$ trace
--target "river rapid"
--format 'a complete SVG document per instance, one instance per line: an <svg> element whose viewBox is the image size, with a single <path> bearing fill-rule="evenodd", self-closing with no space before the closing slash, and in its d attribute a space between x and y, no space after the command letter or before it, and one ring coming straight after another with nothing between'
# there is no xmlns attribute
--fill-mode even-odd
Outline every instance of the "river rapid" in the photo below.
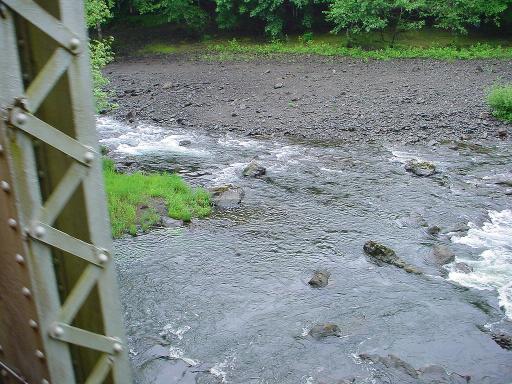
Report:
<svg viewBox="0 0 512 384"><path fill-rule="evenodd" d="M120 168L179 172L190 184L210 187L233 183L245 190L242 206L180 228L160 228L136 237L124 237L113 242L133 369L138 383L438 383L512 383L512 352L502 348L491 338L491 332L512 332L512 207L509 187L502 182L511 181L512 148L504 142L491 142L478 146L432 143L407 147L395 144L319 145L283 140L269 140L142 124L129 126L108 118L100 118L97 125L102 144L108 147ZM365 256L362 246L371 239L392 247L401 258L423 272L420 276L392 266L376 266ZM403 164L411 158L433 161L439 172L431 177L417 177L405 171ZM317 340L307 335L313 325L330 322L339 325L342 335ZM442 266L436 264L431 252L434 245L448 245L456 254L455 262ZM268 170L266 179L242 178L242 169L254 158ZM328 286L316 290L307 284L314 270L330 271ZM466 274L454 266L462 261L473 270ZM436 225L442 230L433 236L426 228ZM191 140L190 146L179 146L180 140Z"/></svg>

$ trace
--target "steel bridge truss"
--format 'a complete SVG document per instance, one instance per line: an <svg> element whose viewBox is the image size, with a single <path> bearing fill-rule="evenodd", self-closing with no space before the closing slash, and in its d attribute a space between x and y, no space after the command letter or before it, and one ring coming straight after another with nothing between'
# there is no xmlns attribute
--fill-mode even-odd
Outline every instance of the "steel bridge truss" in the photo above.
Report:
<svg viewBox="0 0 512 384"><path fill-rule="evenodd" d="M111 258L110 226L108 221L92 103L88 47L84 21L83 0L0 0L0 7L0 206L0 383L67 383L84 382L88 384L107 382L130 383L131 379L114 267Z"/></svg>

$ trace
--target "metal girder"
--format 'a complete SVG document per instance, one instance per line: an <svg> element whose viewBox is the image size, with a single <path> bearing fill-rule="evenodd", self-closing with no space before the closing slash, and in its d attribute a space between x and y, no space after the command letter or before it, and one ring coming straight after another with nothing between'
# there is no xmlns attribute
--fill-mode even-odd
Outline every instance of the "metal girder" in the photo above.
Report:
<svg viewBox="0 0 512 384"><path fill-rule="evenodd" d="M82 382L93 384L105 382L130 383L131 377L115 272L110 256L111 242L92 104L91 81L82 0L0 0L0 66L5 72L0 78L0 291L0 367L0 383L69 383Z"/></svg>

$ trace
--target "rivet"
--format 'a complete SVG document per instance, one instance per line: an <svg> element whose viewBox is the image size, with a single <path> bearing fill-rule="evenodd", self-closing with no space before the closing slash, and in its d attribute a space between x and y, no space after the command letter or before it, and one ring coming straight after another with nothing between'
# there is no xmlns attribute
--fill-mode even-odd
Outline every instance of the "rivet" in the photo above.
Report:
<svg viewBox="0 0 512 384"><path fill-rule="evenodd" d="M46 379L42 379L41 384L50 384L50 382Z"/></svg>
<svg viewBox="0 0 512 384"><path fill-rule="evenodd" d="M108 257L105 253L101 253L98 255L98 259L101 264L103 264L107 262L108 261Z"/></svg>
<svg viewBox="0 0 512 384"><path fill-rule="evenodd" d="M39 350L35 350L35 356L40 359L44 359L44 357L45 357L43 352Z"/></svg>
<svg viewBox="0 0 512 384"><path fill-rule="evenodd" d="M45 228L41 226L36 226L34 229L34 235L39 238L43 237L45 234Z"/></svg>
<svg viewBox="0 0 512 384"><path fill-rule="evenodd" d="M0 345L0 353L3 353L3 347L4 346Z"/></svg>
<svg viewBox="0 0 512 384"><path fill-rule="evenodd" d="M113 346L113 350L115 353L119 353L123 351L123 346L119 343L114 343Z"/></svg>
<svg viewBox="0 0 512 384"><path fill-rule="evenodd" d="M17 222L14 218L10 218L7 220L7 224L12 228L16 228L17 224Z"/></svg>
<svg viewBox="0 0 512 384"><path fill-rule="evenodd" d="M80 40L78 38L74 37L75 38L71 38L69 42L69 47L71 50L75 50L79 48L80 46Z"/></svg>
<svg viewBox="0 0 512 384"><path fill-rule="evenodd" d="M25 260L23 256L19 254L16 254L15 258L17 263L22 264L24 264Z"/></svg>
<svg viewBox="0 0 512 384"><path fill-rule="evenodd" d="M29 326L34 329L37 329L38 327L38 325L36 321L32 319L30 319L29 322Z"/></svg>
<svg viewBox="0 0 512 384"><path fill-rule="evenodd" d="M22 125L26 123L27 119L27 115L24 113L20 112L15 115L15 121L18 125Z"/></svg>
<svg viewBox="0 0 512 384"><path fill-rule="evenodd" d="M84 155L84 160L88 163L94 160L94 156L95 157L93 152L89 151L87 151Z"/></svg>
<svg viewBox="0 0 512 384"><path fill-rule="evenodd" d="M64 333L64 331L62 327L58 325L55 325L52 330L52 335L55 337L61 337Z"/></svg>
<svg viewBox="0 0 512 384"><path fill-rule="evenodd" d="M31 295L31 293L29 289L30 288L24 287L21 290L22 294L26 297L30 297Z"/></svg>
<svg viewBox="0 0 512 384"><path fill-rule="evenodd" d="M4 150L3 146L1 144L0 146L0 154L3 154Z"/></svg>
<svg viewBox="0 0 512 384"><path fill-rule="evenodd" d="M10 187L9 183L3 180L1 181L0 182L0 187L4 192L8 192L10 191Z"/></svg>

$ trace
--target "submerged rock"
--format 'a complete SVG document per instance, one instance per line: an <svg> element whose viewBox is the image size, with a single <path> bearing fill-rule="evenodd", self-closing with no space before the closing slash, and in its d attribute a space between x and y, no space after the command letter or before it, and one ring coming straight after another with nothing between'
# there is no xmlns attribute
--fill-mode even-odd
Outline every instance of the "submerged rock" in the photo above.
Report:
<svg viewBox="0 0 512 384"><path fill-rule="evenodd" d="M492 338L501 348L509 350L512 350L512 336L504 333L499 332L501 333L491 333Z"/></svg>
<svg viewBox="0 0 512 384"><path fill-rule="evenodd" d="M309 332L309 335L316 339L319 339L332 336L340 336L341 332L341 330L336 324L330 323L326 323L324 324L320 324L313 326Z"/></svg>
<svg viewBox="0 0 512 384"><path fill-rule="evenodd" d="M363 248L364 252L374 260L378 265L382 265L384 263L398 267L404 269L406 272L418 274L422 273L414 267L408 264L396 255L395 251L385 246L374 241L369 241L364 244Z"/></svg>
<svg viewBox="0 0 512 384"><path fill-rule="evenodd" d="M434 236L440 233L441 232L441 228L439 226L433 225L431 227L430 225L427 229L428 234Z"/></svg>
<svg viewBox="0 0 512 384"><path fill-rule="evenodd" d="M244 168L243 172L243 176L248 177L260 177L266 174L266 168L262 166L255 161L253 160Z"/></svg>
<svg viewBox="0 0 512 384"><path fill-rule="evenodd" d="M436 173L436 168L434 164L426 161L410 160L405 164L405 170L418 176L423 177L431 176Z"/></svg>
<svg viewBox="0 0 512 384"><path fill-rule="evenodd" d="M312 277L308 283L311 286L315 288L319 288L324 287L328 285L328 280L330 276L330 273L325 271L315 271Z"/></svg>
<svg viewBox="0 0 512 384"><path fill-rule="evenodd" d="M463 262L458 262L454 264L455 270L455 271L461 273L469 273L473 272L473 268L467 264Z"/></svg>
<svg viewBox="0 0 512 384"><path fill-rule="evenodd" d="M210 190L212 202L214 206L220 209L231 209L238 208L240 205L244 195L244 192L242 188L230 184L228 185L220 186L212 188Z"/></svg>
<svg viewBox="0 0 512 384"><path fill-rule="evenodd" d="M442 265L447 264L453 261L455 257L455 255L452 250L448 247L444 245L434 245L432 252L432 255L434 259L437 264Z"/></svg>
<svg viewBox="0 0 512 384"><path fill-rule="evenodd" d="M180 140L179 142L179 146L190 146L192 142L190 141L192 140L188 140L186 139L184 140Z"/></svg>

